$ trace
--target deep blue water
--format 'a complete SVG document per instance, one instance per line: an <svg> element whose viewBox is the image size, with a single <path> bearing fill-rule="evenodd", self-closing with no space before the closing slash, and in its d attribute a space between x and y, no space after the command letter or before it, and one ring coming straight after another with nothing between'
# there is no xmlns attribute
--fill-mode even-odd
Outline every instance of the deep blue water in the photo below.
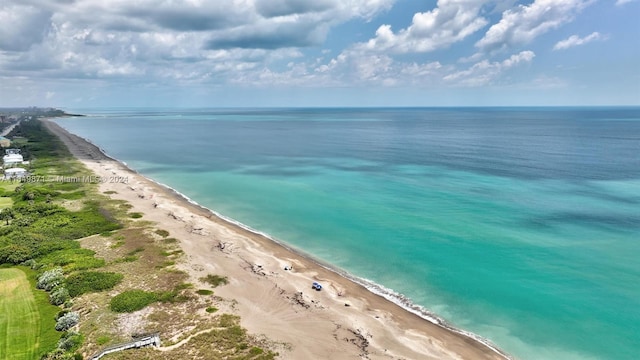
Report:
<svg viewBox="0 0 640 360"><path fill-rule="evenodd" d="M74 109L93 116L56 120L64 127L87 138L143 174L171 186L201 204L273 236L317 258L400 293L457 326L484 336L515 356L526 359L634 359L640 352L640 113L640 108L473 108L395 109Z"/></svg>

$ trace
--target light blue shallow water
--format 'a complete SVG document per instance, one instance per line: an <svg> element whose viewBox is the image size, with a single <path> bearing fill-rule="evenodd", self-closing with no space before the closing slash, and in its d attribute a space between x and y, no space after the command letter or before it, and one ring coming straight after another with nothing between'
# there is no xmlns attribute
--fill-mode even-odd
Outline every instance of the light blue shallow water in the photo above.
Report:
<svg viewBox="0 0 640 360"><path fill-rule="evenodd" d="M640 108L483 108L475 109L382 109L160 110L78 110L96 116L57 120L62 126L90 140L140 172L178 190L199 203L283 241L319 259L404 295L455 325L486 337L508 352L522 359L635 359L640 350Z"/></svg>

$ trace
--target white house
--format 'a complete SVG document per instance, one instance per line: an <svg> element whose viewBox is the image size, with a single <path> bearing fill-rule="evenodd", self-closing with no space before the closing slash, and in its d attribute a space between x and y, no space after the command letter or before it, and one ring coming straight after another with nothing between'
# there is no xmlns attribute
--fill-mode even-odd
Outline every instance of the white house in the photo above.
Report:
<svg viewBox="0 0 640 360"><path fill-rule="evenodd" d="M18 154L8 154L4 156L3 157L3 165L5 168L9 166L12 166L18 164L22 164L24 160L22 155Z"/></svg>
<svg viewBox="0 0 640 360"><path fill-rule="evenodd" d="M4 170L4 179L19 179L26 176L27 174L27 170L22 168L12 168Z"/></svg>

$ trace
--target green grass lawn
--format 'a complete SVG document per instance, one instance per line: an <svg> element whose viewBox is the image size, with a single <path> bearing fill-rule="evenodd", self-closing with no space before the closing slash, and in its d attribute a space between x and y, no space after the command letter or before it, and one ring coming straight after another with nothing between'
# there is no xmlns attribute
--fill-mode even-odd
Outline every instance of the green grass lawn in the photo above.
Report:
<svg viewBox="0 0 640 360"><path fill-rule="evenodd" d="M13 200L9 197L0 197L0 210L2 209L11 207L13 204Z"/></svg>
<svg viewBox="0 0 640 360"><path fill-rule="evenodd" d="M14 191L16 187L20 186L22 184L18 181L0 181L0 189L2 189L7 192L12 192Z"/></svg>
<svg viewBox="0 0 640 360"><path fill-rule="evenodd" d="M26 360L39 359L41 354L54 348L60 335L54 329L55 322L54 317L58 308L48 305L46 293L36 290L24 271L17 268L5 268L0 270L0 360Z"/></svg>

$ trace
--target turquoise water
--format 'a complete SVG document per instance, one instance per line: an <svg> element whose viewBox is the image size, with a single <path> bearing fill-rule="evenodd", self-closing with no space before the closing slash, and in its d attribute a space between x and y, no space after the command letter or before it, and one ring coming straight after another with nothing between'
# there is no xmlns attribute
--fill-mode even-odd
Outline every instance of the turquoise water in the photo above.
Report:
<svg viewBox="0 0 640 360"><path fill-rule="evenodd" d="M157 110L77 110L94 116L57 120L62 126L90 140L140 172L174 188L203 205L268 234L308 254L403 295L456 326L488 338L509 353L524 359L634 359L640 351L640 148L640 108L481 108L477 109L389 109Z"/></svg>

